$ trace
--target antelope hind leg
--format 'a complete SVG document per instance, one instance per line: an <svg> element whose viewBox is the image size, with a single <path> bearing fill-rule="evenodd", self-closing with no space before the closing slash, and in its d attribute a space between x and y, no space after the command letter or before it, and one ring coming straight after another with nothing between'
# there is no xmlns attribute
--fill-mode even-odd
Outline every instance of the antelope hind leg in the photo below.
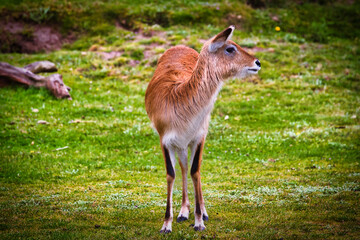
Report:
<svg viewBox="0 0 360 240"><path fill-rule="evenodd" d="M204 220L208 220L208 216L205 208L204 201L202 193L201 184L201 180L200 169L202 160L202 156L205 139L205 136L201 141L196 144L193 144L191 147L192 162L191 171L191 175L194 187L195 197L195 208L194 212L195 218L195 222L194 229L197 231L201 231L205 229Z"/></svg>
<svg viewBox="0 0 360 240"><path fill-rule="evenodd" d="M181 168L182 176L182 200L181 209L178 216L177 221L178 222L182 222L188 220L190 211L190 205L188 195L187 180L188 164L187 153L187 149L181 149L177 151L177 152L179 159L179 164Z"/></svg>
<svg viewBox="0 0 360 240"><path fill-rule="evenodd" d="M169 148L164 145L162 145L162 147L165 163L167 175L166 177L167 181L167 203L165 216L164 223L160 231L160 233L170 233L172 230L173 213L172 204L172 200L173 188L175 177L175 153L173 149Z"/></svg>

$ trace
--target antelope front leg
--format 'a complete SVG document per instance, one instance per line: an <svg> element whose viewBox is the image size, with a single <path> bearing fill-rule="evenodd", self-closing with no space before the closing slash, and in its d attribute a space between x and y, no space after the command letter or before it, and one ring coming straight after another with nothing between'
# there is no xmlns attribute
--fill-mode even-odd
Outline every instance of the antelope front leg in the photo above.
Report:
<svg viewBox="0 0 360 240"><path fill-rule="evenodd" d="M201 184L201 180L200 169L202 158L203 148L205 140L205 137L201 142L196 145L192 146L191 149L193 158L191 170L191 175L194 187L195 197L195 208L194 212L195 218L195 222L194 229L197 231L201 231L205 229L204 220L208 220L208 216L205 207L202 193Z"/></svg>
<svg viewBox="0 0 360 240"><path fill-rule="evenodd" d="M179 164L181 168L182 174L182 202L181 209L178 216L177 221L178 222L182 222L186 220L188 220L189 216L190 209L190 205L188 197L187 180L188 163L187 154L187 149L182 149L177 151L179 159Z"/></svg>
<svg viewBox="0 0 360 240"><path fill-rule="evenodd" d="M175 177L175 157L174 150L171 148L168 149L166 146L162 145L163 154L164 154L166 168L167 174L166 178L167 180L167 203L165 216L164 223L160 231L160 233L170 233L172 230L173 210L172 207L172 202L173 188Z"/></svg>

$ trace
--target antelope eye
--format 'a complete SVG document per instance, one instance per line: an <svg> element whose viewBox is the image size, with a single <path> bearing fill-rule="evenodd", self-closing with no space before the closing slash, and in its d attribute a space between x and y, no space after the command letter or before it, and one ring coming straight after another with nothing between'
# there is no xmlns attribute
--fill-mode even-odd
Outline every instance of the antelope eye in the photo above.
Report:
<svg viewBox="0 0 360 240"><path fill-rule="evenodd" d="M237 50L232 46L230 46L225 49L227 53L233 53Z"/></svg>

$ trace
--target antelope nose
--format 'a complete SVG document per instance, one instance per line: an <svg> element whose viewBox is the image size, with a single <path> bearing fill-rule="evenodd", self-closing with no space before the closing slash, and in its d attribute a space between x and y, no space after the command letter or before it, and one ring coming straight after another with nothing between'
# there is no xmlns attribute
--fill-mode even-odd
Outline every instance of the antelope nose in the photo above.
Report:
<svg viewBox="0 0 360 240"><path fill-rule="evenodd" d="M255 62L255 64L259 67L261 67L261 64L259 60L257 59Z"/></svg>

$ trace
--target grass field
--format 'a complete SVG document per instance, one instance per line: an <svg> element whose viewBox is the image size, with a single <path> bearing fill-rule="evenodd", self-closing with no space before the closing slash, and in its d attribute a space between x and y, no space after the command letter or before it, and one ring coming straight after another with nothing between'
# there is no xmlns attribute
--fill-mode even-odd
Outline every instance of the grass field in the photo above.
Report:
<svg viewBox="0 0 360 240"><path fill-rule="evenodd" d="M18 66L23 66L38 60L49 60L57 64L65 83L72 88L72 101L57 100L44 89L9 87L0 89L0 239L197 239L360 239L360 59L359 38L332 38L320 43L300 34L271 29L264 33L235 30L233 40L260 58L262 66L259 76L242 80L228 80L220 93L214 109L205 148L201 172L205 202L209 216L205 232L196 232L189 225L194 223L194 214L184 223L173 223L173 232L165 236L159 234L165 212L166 196L166 174L158 137L151 128L144 106L144 94L159 57L170 46L184 44L200 50L203 40L211 37L227 26L211 24L163 26L141 23L138 33L119 27L111 26L106 33L86 35L59 51L33 54L7 53L0 54L0 60ZM174 194L174 216L180 211L181 195L181 173L177 164ZM192 213L194 207L191 180L189 186ZM107 54L121 54L109 59ZM44 120L49 124L38 124L38 120Z"/></svg>

